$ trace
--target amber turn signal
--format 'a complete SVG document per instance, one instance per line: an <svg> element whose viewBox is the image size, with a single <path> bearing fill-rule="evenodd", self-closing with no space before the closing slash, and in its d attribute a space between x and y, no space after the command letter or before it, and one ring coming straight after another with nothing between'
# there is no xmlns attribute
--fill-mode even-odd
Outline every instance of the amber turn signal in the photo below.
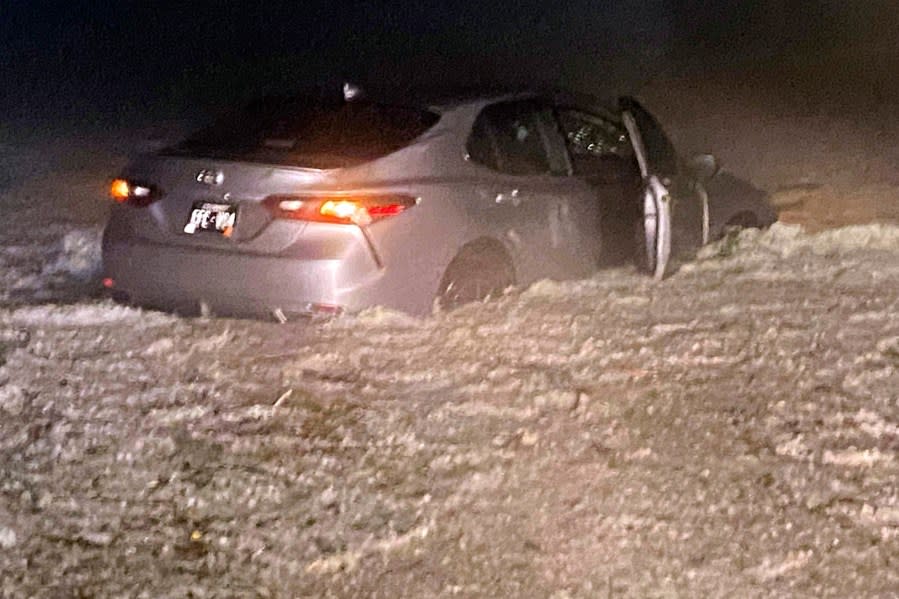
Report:
<svg viewBox="0 0 899 599"><path fill-rule="evenodd" d="M123 203L127 201L131 193L130 185L125 179L114 179L110 186L110 195L112 199L119 203Z"/></svg>

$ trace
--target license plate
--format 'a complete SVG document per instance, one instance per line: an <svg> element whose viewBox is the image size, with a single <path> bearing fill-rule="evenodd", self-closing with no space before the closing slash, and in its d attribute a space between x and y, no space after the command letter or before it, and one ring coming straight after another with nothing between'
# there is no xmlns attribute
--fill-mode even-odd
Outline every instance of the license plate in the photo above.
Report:
<svg viewBox="0 0 899 599"><path fill-rule="evenodd" d="M193 204L189 219L183 229L185 234L194 234L200 231L206 231L218 233L228 237L232 235L237 215L237 205L206 202L197 202Z"/></svg>

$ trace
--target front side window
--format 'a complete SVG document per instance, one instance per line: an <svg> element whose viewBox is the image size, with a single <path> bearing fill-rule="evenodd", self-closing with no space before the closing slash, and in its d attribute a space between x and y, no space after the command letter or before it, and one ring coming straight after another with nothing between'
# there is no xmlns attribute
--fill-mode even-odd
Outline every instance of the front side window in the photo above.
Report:
<svg viewBox="0 0 899 599"><path fill-rule="evenodd" d="M474 161L499 171L515 175L528 175L550 173L550 163L545 144L537 104L529 101L514 101L494 104L484 109L478 117L473 127L468 146L469 157Z"/></svg>
<svg viewBox="0 0 899 599"><path fill-rule="evenodd" d="M615 155L630 158L634 153L624 128L601 117L574 110L563 110L558 111L559 120L569 153L573 156L581 156L585 155L600 156Z"/></svg>
<svg viewBox="0 0 899 599"><path fill-rule="evenodd" d="M575 176L602 177L625 175L636 167L634 152L630 139L621 125L602 117L574 109L564 108L557 111L559 123Z"/></svg>

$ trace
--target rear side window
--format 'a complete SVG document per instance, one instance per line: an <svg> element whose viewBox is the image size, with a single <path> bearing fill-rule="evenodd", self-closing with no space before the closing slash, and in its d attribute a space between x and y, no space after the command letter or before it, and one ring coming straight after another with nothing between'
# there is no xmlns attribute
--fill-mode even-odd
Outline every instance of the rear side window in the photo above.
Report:
<svg viewBox="0 0 899 599"><path fill-rule="evenodd" d="M227 114L164 153L319 168L338 168L363 163L386 155L404 147L433 126L439 119L438 115L422 109L365 102L328 102L299 98L266 98Z"/></svg>
<svg viewBox="0 0 899 599"><path fill-rule="evenodd" d="M487 119L482 112L473 127L467 143L467 148L468 158L473 161L494 170L498 170L496 142Z"/></svg>
<svg viewBox="0 0 899 599"><path fill-rule="evenodd" d="M468 151L470 159L490 168L515 175L541 174L550 172L550 164L543 136L538 108L535 103L528 101L516 101L499 103L488 106L481 112L473 126L468 142Z"/></svg>

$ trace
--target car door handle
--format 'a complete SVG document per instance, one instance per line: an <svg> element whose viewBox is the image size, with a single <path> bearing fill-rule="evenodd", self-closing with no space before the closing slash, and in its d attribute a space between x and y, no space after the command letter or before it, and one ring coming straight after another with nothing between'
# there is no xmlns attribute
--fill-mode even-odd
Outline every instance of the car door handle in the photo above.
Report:
<svg viewBox="0 0 899 599"><path fill-rule="evenodd" d="M495 200L496 204L510 203L514 206L518 206L520 204L521 200L520 194L518 189L514 189L507 193L501 192L496 195Z"/></svg>

